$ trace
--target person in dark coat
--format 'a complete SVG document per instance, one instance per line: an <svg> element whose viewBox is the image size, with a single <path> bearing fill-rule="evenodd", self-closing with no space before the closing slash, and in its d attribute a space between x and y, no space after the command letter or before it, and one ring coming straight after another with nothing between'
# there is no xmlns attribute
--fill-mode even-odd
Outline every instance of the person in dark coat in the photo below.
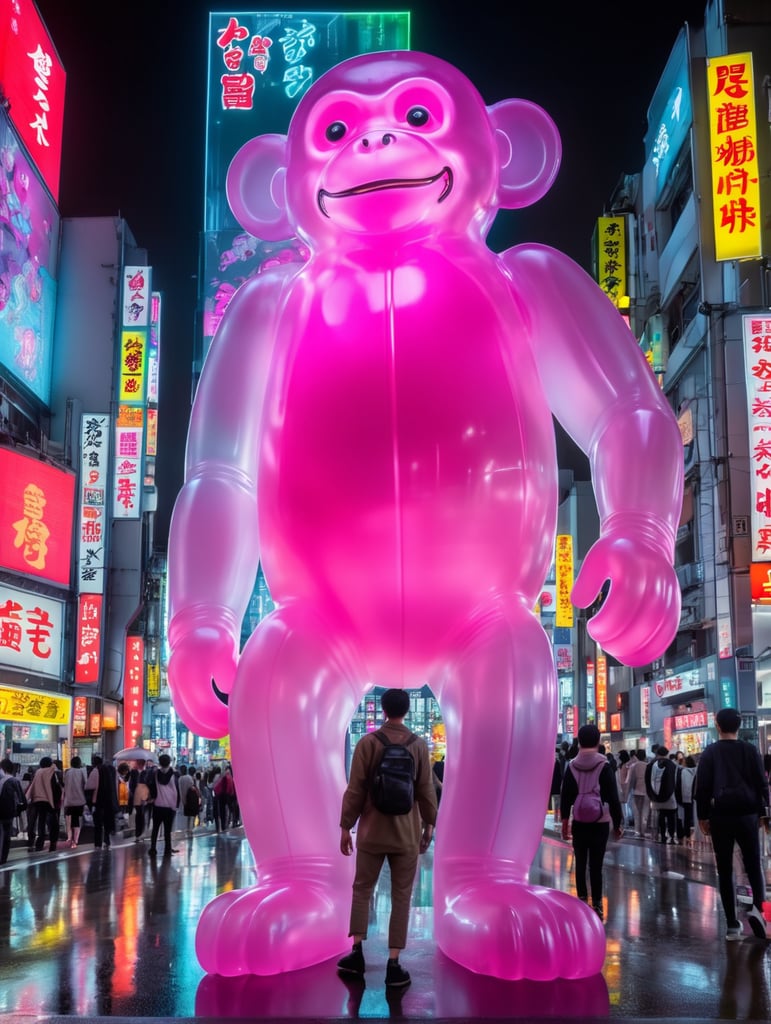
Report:
<svg viewBox="0 0 771 1024"><path fill-rule="evenodd" d="M109 849L111 844L110 837L115 831L115 822L119 807L116 770L112 764L105 764L101 756L95 754L92 758L92 769L86 782L86 796L92 810L94 834L94 849L102 848Z"/></svg>
<svg viewBox="0 0 771 1024"><path fill-rule="evenodd" d="M735 845L738 845L746 873L752 890L753 904L747 913L748 922L755 936L766 940L767 932L762 910L765 894L765 879L760 855L759 826L761 818L768 819L769 787L759 752L753 745L737 738L742 716L734 708L721 708L714 717L719 740L707 746L700 756L697 766L695 790L698 820L703 833L711 837L716 864L720 896L727 923L726 941L740 940L743 936L737 913L733 861Z"/></svg>

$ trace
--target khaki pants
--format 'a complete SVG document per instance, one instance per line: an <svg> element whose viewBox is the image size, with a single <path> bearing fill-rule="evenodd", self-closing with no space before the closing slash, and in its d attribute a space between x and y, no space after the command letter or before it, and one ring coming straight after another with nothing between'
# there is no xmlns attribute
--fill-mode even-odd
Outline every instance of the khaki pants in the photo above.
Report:
<svg viewBox="0 0 771 1024"><path fill-rule="evenodd" d="M388 944L389 948L403 949L406 945L412 890L416 873L419 855L417 851L408 853L372 853L357 849L349 934L367 937L369 917L370 900L381 871L384 860L388 859L391 876L391 909Z"/></svg>

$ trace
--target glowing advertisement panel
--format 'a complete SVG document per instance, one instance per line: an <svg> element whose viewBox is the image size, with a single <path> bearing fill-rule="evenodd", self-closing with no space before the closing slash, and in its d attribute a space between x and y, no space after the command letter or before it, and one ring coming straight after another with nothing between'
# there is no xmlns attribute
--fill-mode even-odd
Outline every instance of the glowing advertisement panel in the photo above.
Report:
<svg viewBox="0 0 771 1024"><path fill-rule="evenodd" d="M707 70L711 151L712 195L716 259L723 260L757 257L762 255L759 169L757 152L758 136L755 106L752 53L748 52L707 59Z"/></svg>
<svg viewBox="0 0 771 1024"><path fill-rule="evenodd" d="M762 314L742 316L742 335L745 359L745 375L747 398L751 484L751 538L753 562L771 562L771 315Z"/></svg>
<svg viewBox="0 0 771 1024"><path fill-rule="evenodd" d="M144 641L142 637L136 636L127 636L125 645L124 662L124 682L123 686L126 721L126 738L127 746L132 747L137 745L138 739L142 732L144 692Z"/></svg>
<svg viewBox="0 0 771 1024"><path fill-rule="evenodd" d="M7 449L0 450L0 566L69 587L70 577L75 490L75 475Z"/></svg>
<svg viewBox="0 0 771 1024"><path fill-rule="evenodd" d="M0 720L16 722L34 723L58 726L69 726L72 710L72 697L35 690L30 690L0 685Z"/></svg>
<svg viewBox="0 0 771 1024"><path fill-rule="evenodd" d="M101 594L104 590L104 573L106 561L106 539L107 490L109 477L109 457L110 417L103 414L84 414L81 418L81 454L80 501L78 531L77 589L81 593Z"/></svg>
<svg viewBox="0 0 771 1024"><path fill-rule="evenodd" d="M655 200L659 198L687 138L693 117L689 73L687 29L682 29L674 46L648 110L648 131L645 137L646 162L653 166L655 177Z"/></svg>
<svg viewBox="0 0 771 1024"><path fill-rule="evenodd" d="M6 0L0 4L0 79L12 122L54 199L58 203L66 75L49 35L32 0Z"/></svg>
<svg viewBox="0 0 771 1024"><path fill-rule="evenodd" d="M114 442L113 519L137 519L141 517L141 491L143 456L144 420L144 409L127 405L120 405L115 428Z"/></svg>
<svg viewBox="0 0 771 1024"><path fill-rule="evenodd" d="M602 217L597 220L596 237L596 278L600 287L617 307L627 295L626 236L626 223L624 217Z"/></svg>
<svg viewBox="0 0 771 1024"><path fill-rule="evenodd" d="M99 682L102 627L103 598L101 594L81 594L79 598L76 631L76 654L74 680L76 684L90 684Z"/></svg>
<svg viewBox="0 0 771 1024"><path fill-rule="evenodd" d="M18 671L59 679L61 672L63 635L63 602L26 591L0 584L0 665Z"/></svg>
<svg viewBox="0 0 771 1024"><path fill-rule="evenodd" d="M47 405L50 400L52 355L58 251L59 217L56 207L37 177L17 140L6 113L0 109L0 363L38 399Z"/></svg>
<svg viewBox="0 0 771 1024"><path fill-rule="evenodd" d="M556 627L573 627L573 608L570 598L574 580L573 545L572 535L557 535L555 561L557 594L555 623Z"/></svg>
<svg viewBox="0 0 771 1024"><path fill-rule="evenodd" d="M286 133L297 102L315 79L343 60L367 52L410 48L410 16L408 12L370 13L301 12L295 13L243 12L210 14L208 45L208 83L204 226L205 230L204 273L201 298L204 311L204 353L234 290L249 277L277 262L302 262L309 256L306 248L296 240L268 244L244 232L235 220L226 199L225 185L228 166L238 150L252 137L267 133Z"/></svg>

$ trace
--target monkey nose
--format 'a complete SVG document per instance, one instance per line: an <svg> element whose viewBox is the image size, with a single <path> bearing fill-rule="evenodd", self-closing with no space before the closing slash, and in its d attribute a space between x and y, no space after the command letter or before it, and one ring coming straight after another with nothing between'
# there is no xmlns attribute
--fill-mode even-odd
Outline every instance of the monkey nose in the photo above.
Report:
<svg viewBox="0 0 771 1024"><path fill-rule="evenodd" d="M383 134L379 140L375 138L374 141L375 146L379 141L382 146L386 146L396 141L396 137L391 133L388 132ZM361 144L364 149L369 149L373 142L370 138L366 137L361 140Z"/></svg>

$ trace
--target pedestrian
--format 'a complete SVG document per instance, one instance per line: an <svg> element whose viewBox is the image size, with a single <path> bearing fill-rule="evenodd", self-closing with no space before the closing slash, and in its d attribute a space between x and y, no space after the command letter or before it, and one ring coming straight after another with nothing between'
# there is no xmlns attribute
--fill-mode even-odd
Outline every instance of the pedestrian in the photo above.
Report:
<svg viewBox="0 0 771 1024"><path fill-rule="evenodd" d="M16 769L11 759L5 758L0 763L0 865L7 862L10 849L10 843L13 833L14 823L27 804L24 794L19 781L16 777Z"/></svg>
<svg viewBox="0 0 771 1024"><path fill-rule="evenodd" d="M231 767L227 765L213 787L214 795L214 818L217 832L229 828L232 822L233 803L235 799L235 788Z"/></svg>
<svg viewBox="0 0 771 1024"><path fill-rule="evenodd" d="M148 802L149 798L149 791L148 780L150 772L146 760L140 758L135 761L135 766L130 770L128 782L129 788L129 803L134 813L135 827L135 843L141 842L148 818L151 813L151 806Z"/></svg>
<svg viewBox="0 0 771 1024"><path fill-rule="evenodd" d="M386 987L403 987L410 983L409 973L399 964L399 955L406 945L411 895L420 855L429 848L436 820L437 804L427 744L403 724L410 707L409 693L401 689L387 689L380 699L386 721L380 730L365 735L356 745L352 759L349 782L342 801L340 850L347 857L353 853L351 830L358 820L356 860L349 933L353 941L352 952L337 962L338 969L345 974L361 975L366 971L362 943L367 938L371 898L385 859L389 864L391 879L391 908L388 939L389 957L386 972ZM413 763L414 797L411 809L405 813L391 814L378 810L373 801L372 785L376 768L380 766L389 744L406 745Z"/></svg>
<svg viewBox="0 0 771 1024"><path fill-rule="evenodd" d="M550 804L553 817L555 827L560 821L560 800L562 784L566 763L564 755L560 747L555 748L555 756L550 793Z"/></svg>
<svg viewBox="0 0 771 1024"><path fill-rule="evenodd" d="M117 766L117 776L118 814L121 819L121 827L127 827L131 811L129 783L130 767L128 763L124 761Z"/></svg>
<svg viewBox="0 0 771 1024"><path fill-rule="evenodd" d="M748 922L754 934L761 939L767 937L762 907L765 896L765 883L760 854L759 829L760 819L768 816L769 788L759 753L754 746L737 738L742 718L738 711L730 707L720 709L714 717L719 740L707 746L700 756L697 767L695 792L699 824L704 834L711 838L716 863L720 896L727 923L727 942L742 939L742 928L737 916L736 895L733 862L735 845L738 845L751 889L753 902L747 914Z"/></svg>
<svg viewBox="0 0 771 1024"><path fill-rule="evenodd" d="M203 811L204 825L208 825L214 822L213 802L214 796L212 787L214 774L210 769L209 771L202 771L201 792L203 803Z"/></svg>
<svg viewBox="0 0 771 1024"><path fill-rule="evenodd" d="M105 764L101 755L92 755L92 769L86 781L85 790L88 805L92 811L95 849L109 849L111 845L111 835L115 832L116 818L118 811L118 797L117 774L113 764Z"/></svg>
<svg viewBox="0 0 771 1024"><path fill-rule="evenodd" d="M179 852L172 847L172 833L174 820L179 803L179 791L177 777L171 765L171 757L167 754L162 754L158 759L159 766L151 775L149 783L150 799L153 805L153 815L150 847L148 853L152 856L157 855L157 841L159 832L163 827L164 843L164 857Z"/></svg>
<svg viewBox="0 0 771 1024"><path fill-rule="evenodd" d="M630 768L627 778L628 792L633 804L635 827L635 838L644 839L647 832L650 804L645 783L646 763L645 752L641 749L636 749L634 762Z"/></svg>
<svg viewBox="0 0 771 1024"><path fill-rule="evenodd" d="M631 809L629 797L629 774L633 761L629 753L626 749L622 749L618 755L618 771L616 775L617 786L622 807L623 821L624 826L634 824L633 812Z"/></svg>
<svg viewBox="0 0 771 1024"><path fill-rule="evenodd" d="M59 816L62 794L62 786L56 768L50 756L42 756L25 796L34 811L28 833L28 850L42 851L48 835L50 852L54 852L57 847L59 828Z"/></svg>
<svg viewBox="0 0 771 1024"><path fill-rule="evenodd" d="M678 768L676 780L676 796L679 808L682 812L682 829L680 838L687 843L692 842L693 830L693 804L696 773L696 763L693 756L689 755L684 758L683 766ZM681 820L678 816L678 825Z"/></svg>
<svg viewBox="0 0 771 1024"><path fill-rule="evenodd" d="M676 844L680 841L676 838L676 822L677 802L675 794L676 772L675 763L669 756L668 748L660 744L657 750L655 759L646 766L645 781L647 794L653 811L658 812L658 826L659 842L663 844Z"/></svg>
<svg viewBox="0 0 771 1024"><path fill-rule="evenodd" d="M85 785L87 780L87 774L80 757L76 755L71 758L70 766L64 773L64 809L66 832L66 843L73 849L77 847L81 828L81 822L86 803Z"/></svg>
<svg viewBox="0 0 771 1024"><path fill-rule="evenodd" d="M576 894L584 903L589 901L586 876L588 867L592 907L600 918L604 920L603 897L603 864L612 821L615 838L620 839L623 833L621 807L614 772L606 757L599 751L600 733L596 725L590 723L580 727L578 734L579 753L566 767L561 794L562 838L568 840L570 828L569 819L573 809L572 840L574 854Z"/></svg>
<svg viewBox="0 0 771 1024"><path fill-rule="evenodd" d="M432 764L432 779L435 791L437 802L437 809L441 801L444 777L444 770L445 764L444 755L442 755Z"/></svg>
<svg viewBox="0 0 771 1024"><path fill-rule="evenodd" d="M180 828L188 825L185 804L188 792L194 783L193 772L189 773L187 764L180 764L177 770L177 777L180 801L179 802Z"/></svg>

